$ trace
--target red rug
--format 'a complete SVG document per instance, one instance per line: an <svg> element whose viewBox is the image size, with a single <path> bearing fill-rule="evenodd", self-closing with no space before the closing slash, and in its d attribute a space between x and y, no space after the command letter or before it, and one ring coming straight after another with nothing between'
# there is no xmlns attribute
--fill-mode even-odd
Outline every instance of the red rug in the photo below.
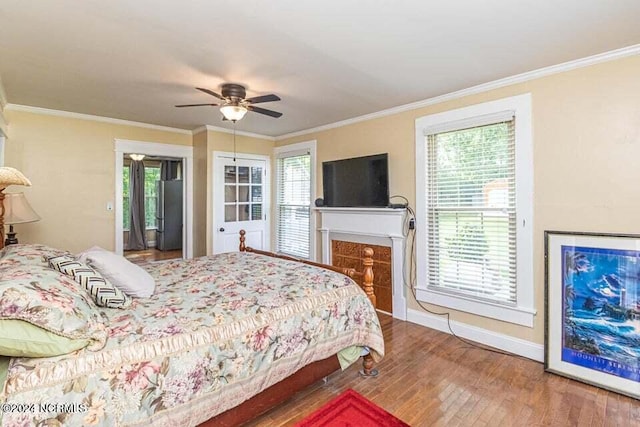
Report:
<svg viewBox="0 0 640 427"><path fill-rule="evenodd" d="M371 402L353 390L349 389L320 408L295 425L297 427L316 427L320 426L331 427L408 427L410 426Z"/></svg>

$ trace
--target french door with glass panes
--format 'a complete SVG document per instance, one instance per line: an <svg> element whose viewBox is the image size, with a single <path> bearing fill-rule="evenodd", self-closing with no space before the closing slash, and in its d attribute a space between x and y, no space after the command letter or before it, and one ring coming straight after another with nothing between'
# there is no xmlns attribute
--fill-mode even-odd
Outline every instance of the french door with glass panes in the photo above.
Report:
<svg viewBox="0 0 640 427"><path fill-rule="evenodd" d="M214 226L214 253L219 253L237 251L239 246L239 231L243 228L246 232L246 244L256 249L266 249L268 240L268 226L267 217L268 213L269 191L267 175L267 161L260 159L233 158L225 155L217 155L215 165L216 183L214 187L214 203L215 207Z"/></svg>

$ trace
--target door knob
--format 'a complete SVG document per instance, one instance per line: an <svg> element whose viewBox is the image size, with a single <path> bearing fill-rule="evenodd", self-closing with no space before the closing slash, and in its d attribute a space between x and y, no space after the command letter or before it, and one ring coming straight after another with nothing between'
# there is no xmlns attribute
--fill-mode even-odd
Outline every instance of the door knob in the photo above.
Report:
<svg viewBox="0 0 640 427"><path fill-rule="evenodd" d="M225 230L222 226L219 230L220 232L224 232Z"/></svg>

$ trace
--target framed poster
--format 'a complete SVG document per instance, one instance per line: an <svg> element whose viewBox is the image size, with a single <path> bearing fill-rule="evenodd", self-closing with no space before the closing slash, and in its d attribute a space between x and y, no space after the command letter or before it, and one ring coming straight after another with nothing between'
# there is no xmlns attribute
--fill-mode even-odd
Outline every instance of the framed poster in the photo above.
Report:
<svg viewBox="0 0 640 427"><path fill-rule="evenodd" d="M632 235L601 234L545 231L545 370L636 398L640 398L640 236Z"/></svg>

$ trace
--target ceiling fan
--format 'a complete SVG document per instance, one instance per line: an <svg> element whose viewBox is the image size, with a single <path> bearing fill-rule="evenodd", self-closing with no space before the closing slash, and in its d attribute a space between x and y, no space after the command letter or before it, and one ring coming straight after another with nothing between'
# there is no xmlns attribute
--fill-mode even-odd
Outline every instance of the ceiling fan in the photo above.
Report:
<svg viewBox="0 0 640 427"><path fill-rule="evenodd" d="M282 113L263 108L252 105L267 102L280 101L279 96L272 94L264 95L250 98L246 98L246 88L240 84L226 83L221 86L221 94L217 93L205 88L196 87L196 89L220 99L222 103L187 104L183 105L176 105L176 107L215 106L220 106L220 110L223 115L223 120L229 120L235 122L243 118L247 111L250 111L276 118L282 117Z"/></svg>

